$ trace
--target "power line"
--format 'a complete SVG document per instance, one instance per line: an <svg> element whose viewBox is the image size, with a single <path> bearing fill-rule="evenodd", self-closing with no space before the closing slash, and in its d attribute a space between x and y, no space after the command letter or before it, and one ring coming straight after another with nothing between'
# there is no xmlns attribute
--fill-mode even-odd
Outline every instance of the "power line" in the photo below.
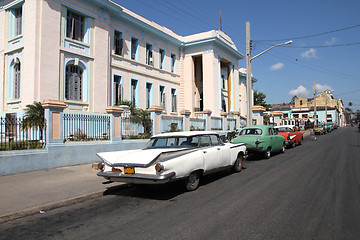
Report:
<svg viewBox="0 0 360 240"><path fill-rule="evenodd" d="M318 48L322 48L339 47L344 47L348 46L359 45L360 43L360 42L356 42L352 43L340 44L331 45L309 46L288 46L291 48L315 48L313 49Z"/></svg>
<svg viewBox="0 0 360 240"><path fill-rule="evenodd" d="M306 62L290 56L280 53L276 52L278 51L274 51L268 54L289 62L298 66L300 65L301 66L305 68L311 69L315 71L320 72L331 75L339 77L343 79L346 79L359 82L360 81L360 77L353 76L345 73L338 72L322 67L312 64L310 64ZM278 54L280 55L278 55L274 54L274 52ZM283 56L278 56L281 55Z"/></svg>
<svg viewBox="0 0 360 240"><path fill-rule="evenodd" d="M332 33L337 32L348 30L354 28L360 27L360 24L358 24L356 25L339 29L329 31L315 34L304 36L296 37L292 37L283 39L271 40L255 40L258 42L269 42L280 41L295 40L299 39L310 38L315 37Z"/></svg>

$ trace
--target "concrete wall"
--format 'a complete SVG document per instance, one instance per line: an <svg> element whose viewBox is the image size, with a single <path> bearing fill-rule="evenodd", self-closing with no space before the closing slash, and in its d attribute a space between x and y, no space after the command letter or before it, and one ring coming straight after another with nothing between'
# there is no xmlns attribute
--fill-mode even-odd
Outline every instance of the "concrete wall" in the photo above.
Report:
<svg viewBox="0 0 360 240"><path fill-rule="evenodd" d="M66 166L70 166L97 162L99 159L96 155L97 152L115 151L137 149L143 148L148 140L132 140L126 141L127 140L115 144L111 143L71 143L59 146L49 146L43 149L12 151L6 151L0 152L0 175L7 175L19 173Z"/></svg>

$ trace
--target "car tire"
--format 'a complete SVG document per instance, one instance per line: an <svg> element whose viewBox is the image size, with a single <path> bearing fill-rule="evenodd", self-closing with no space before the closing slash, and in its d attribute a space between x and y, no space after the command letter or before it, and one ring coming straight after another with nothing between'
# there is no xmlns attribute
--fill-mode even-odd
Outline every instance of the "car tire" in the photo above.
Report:
<svg viewBox="0 0 360 240"><path fill-rule="evenodd" d="M291 148L295 148L296 144L297 143L293 142L291 144Z"/></svg>
<svg viewBox="0 0 360 240"><path fill-rule="evenodd" d="M271 148L270 147L265 151L264 156L265 159L269 159L271 156Z"/></svg>
<svg viewBox="0 0 360 240"><path fill-rule="evenodd" d="M243 155L241 154L240 153L237 157L237 158L233 166L233 171L236 172L240 172L242 170L243 164Z"/></svg>
<svg viewBox="0 0 360 240"><path fill-rule="evenodd" d="M285 143L284 143L280 151L282 153L286 152L285 151ZM295 145L295 143L293 143L294 145ZM296 146L293 146L293 148L294 147Z"/></svg>
<svg viewBox="0 0 360 240"><path fill-rule="evenodd" d="M186 180L186 184L185 187L186 185L186 190L189 191L193 191L197 189L199 185L200 178L200 174L199 171L195 171L191 173L190 174Z"/></svg>

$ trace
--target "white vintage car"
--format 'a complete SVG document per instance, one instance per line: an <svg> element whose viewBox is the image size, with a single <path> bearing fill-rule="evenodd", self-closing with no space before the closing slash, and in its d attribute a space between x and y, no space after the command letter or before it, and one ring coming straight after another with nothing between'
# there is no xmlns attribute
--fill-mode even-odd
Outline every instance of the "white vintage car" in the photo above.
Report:
<svg viewBox="0 0 360 240"><path fill-rule="evenodd" d="M190 191L194 190L198 187L201 176L232 166L235 172L240 172L243 166L243 161L246 156L246 148L244 144L223 143L216 132L206 131L193 131L187 132L166 133L153 136L143 149L96 153L102 161L99 164L100 171L97 175L111 181L116 181L137 184L160 184L182 179L185 180L187 190Z"/></svg>

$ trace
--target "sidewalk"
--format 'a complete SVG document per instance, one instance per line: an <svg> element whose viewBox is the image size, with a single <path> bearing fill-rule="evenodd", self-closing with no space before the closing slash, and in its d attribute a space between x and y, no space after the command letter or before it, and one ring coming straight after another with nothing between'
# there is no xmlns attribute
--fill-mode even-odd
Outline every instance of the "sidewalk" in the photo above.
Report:
<svg viewBox="0 0 360 240"><path fill-rule="evenodd" d="M46 211L59 207L72 204L83 201L102 196L105 190L109 187L120 185L122 183L101 184L107 180L96 176L97 170L92 170L92 164L81 165L43 170L6 176L0 176L0 223L7 222L21 217Z"/></svg>

